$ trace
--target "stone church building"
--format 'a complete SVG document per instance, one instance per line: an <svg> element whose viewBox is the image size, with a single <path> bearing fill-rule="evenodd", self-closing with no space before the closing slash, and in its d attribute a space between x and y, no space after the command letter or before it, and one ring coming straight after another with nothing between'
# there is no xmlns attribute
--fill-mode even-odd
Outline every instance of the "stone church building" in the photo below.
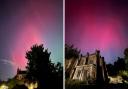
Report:
<svg viewBox="0 0 128 89"><path fill-rule="evenodd" d="M75 59L76 58L66 59L65 62L65 69L66 77L67 75L70 79L74 80L77 80L84 81L89 84L93 84L100 83L100 84L108 80L108 76L106 66L104 59L104 57L101 57L100 52L99 50L96 50L96 52L92 54L87 53L84 57L82 54L79 58Z"/></svg>

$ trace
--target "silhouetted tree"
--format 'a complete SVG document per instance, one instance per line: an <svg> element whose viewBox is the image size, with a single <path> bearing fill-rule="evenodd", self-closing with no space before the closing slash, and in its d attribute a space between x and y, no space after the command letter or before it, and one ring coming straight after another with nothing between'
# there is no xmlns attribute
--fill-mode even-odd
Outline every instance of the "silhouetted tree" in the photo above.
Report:
<svg viewBox="0 0 128 89"><path fill-rule="evenodd" d="M118 60L114 62L115 71L118 73L120 70L125 70L125 62L123 58L118 57Z"/></svg>
<svg viewBox="0 0 128 89"><path fill-rule="evenodd" d="M128 70L128 49L127 47L124 51L124 55L125 63L126 70Z"/></svg>
<svg viewBox="0 0 128 89"><path fill-rule="evenodd" d="M72 46L65 44L65 58L68 59L73 58L71 57L78 58L79 57L80 51L79 49L79 52L77 48L76 47L75 49L73 45L70 45Z"/></svg>
<svg viewBox="0 0 128 89"><path fill-rule="evenodd" d="M125 67L125 62L124 58L122 58L118 57L118 59L113 63L115 64L107 64L107 66L108 74L112 76L117 75L119 72L120 71L127 69Z"/></svg>
<svg viewBox="0 0 128 89"><path fill-rule="evenodd" d="M48 49L44 49L43 45L34 45L30 48L32 49L26 53L26 58L28 59L27 68L26 66L27 70L27 78L30 80L38 80L39 84L39 89L50 89L50 87L57 89L62 89L63 87L63 66L62 68L61 63L57 63L57 64L52 63L50 59L50 54L52 54L48 52Z"/></svg>
<svg viewBox="0 0 128 89"><path fill-rule="evenodd" d="M108 64L106 65L108 73L110 76L116 75L116 73L115 68L113 64Z"/></svg>

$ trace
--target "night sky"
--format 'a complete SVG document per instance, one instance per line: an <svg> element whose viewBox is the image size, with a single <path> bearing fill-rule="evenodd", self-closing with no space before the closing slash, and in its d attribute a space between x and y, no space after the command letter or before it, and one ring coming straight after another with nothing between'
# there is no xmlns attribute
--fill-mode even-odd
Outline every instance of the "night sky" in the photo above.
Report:
<svg viewBox="0 0 128 89"><path fill-rule="evenodd" d="M65 20L65 36L66 38L65 39L67 44L72 44L79 49L80 49L82 54L86 54L88 52L92 53L95 52L96 49L99 49L101 51L101 55L105 57L105 61L108 63L112 63L116 60L118 56L120 57L124 57L123 53L125 48L128 47L128 0L66 0L66 8L65 15L66 13Z"/></svg>
<svg viewBox="0 0 128 89"><path fill-rule="evenodd" d="M17 68L25 69L26 64L27 60L25 58L25 54L27 50L29 50L32 45L37 44L44 44L44 48L48 48L49 52L51 52L51 58L53 62L62 62L63 60L63 1L61 0L0 0L0 79L4 80L10 77L13 77L16 73Z"/></svg>

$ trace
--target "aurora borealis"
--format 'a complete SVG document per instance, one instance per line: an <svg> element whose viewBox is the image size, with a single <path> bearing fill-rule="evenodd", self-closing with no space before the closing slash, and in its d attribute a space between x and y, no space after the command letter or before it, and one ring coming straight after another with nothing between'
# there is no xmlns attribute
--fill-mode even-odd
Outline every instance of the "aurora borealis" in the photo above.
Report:
<svg viewBox="0 0 128 89"><path fill-rule="evenodd" d="M13 77L16 73L16 71L18 67L24 70L26 65L27 60L25 58L25 54L27 50L29 50L32 45L37 44L44 44L44 47L49 49L48 50L50 53L51 51L51 60L54 62L62 62L63 58L63 1L61 0L1 0L0 3L0 79L4 79L4 80L10 77Z"/></svg>
<svg viewBox="0 0 128 89"><path fill-rule="evenodd" d="M59 62L63 63L63 31L65 31L65 43L69 44L73 44L76 48L80 49L82 54L86 54L86 52L93 53L97 49L101 50L101 55L105 57L105 61L108 63L112 63L119 57L124 57L123 53L124 49L128 47L128 0L65 0L65 9L63 9L63 0L0 0L0 79L5 80L8 78L13 77L16 73L17 68L20 68L24 70L27 62L25 55L26 51L29 50L32 45L37 44L44 44L44 46L51 54L51 59L54 63ZM65 10L65 26L63 30L63 10Z"/></svg>
<svg viewBox="0 0 128 89"><path fill-rule="evenodd" d="M95 52L96 49L99 49L101 51L101 55L105 57L105 61L108 63L111 63L119 57L124 57L123 53L125 48L128 47L128 5L128 1L126 0L66 0L65 7L66 7L65 12L65 39L67 44L72 44L79 49L80 49L82 54L86 54L86 52L90 52L91 53Z"/></svg>

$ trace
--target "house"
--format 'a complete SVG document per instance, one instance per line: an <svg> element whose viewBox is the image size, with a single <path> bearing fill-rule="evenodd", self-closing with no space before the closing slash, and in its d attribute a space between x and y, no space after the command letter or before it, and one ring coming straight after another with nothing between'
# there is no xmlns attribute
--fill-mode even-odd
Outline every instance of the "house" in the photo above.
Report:
<svg viewBox="0 0 128 89"><path fill-rule="evenodd" d="M18 68L17 71L17 73L15 77L17 80L22 81L24 85L28 87L28 89L36 89L38 86L38 82L36 81L31 81L26 78L27 71L23 70L22 70Z"/></svg>
<svg viewBox="0 0 128 89"><path fill-rule="evenodd" d="M65 63L65 71L66 75L68 75L70 79L74 80L85 81L89 83L89 84L102 83L106 81L107 81L108 77L106 66L104 59L104 57L101 57L100 52L99 50L96 50L96 52L92 54L87 53L87 54L83 56L84 55L80 55L80 57L76 59L72 58L65 61L66 65Z"/></svg>
<svg viewBox="0 0 128 89"><path fill-rule="evenodd" d="M16 74L15 78L19 80L24 80L26 76L27 72L28 71L22 70L18 68L17 70L17 74Z"/></svg>

